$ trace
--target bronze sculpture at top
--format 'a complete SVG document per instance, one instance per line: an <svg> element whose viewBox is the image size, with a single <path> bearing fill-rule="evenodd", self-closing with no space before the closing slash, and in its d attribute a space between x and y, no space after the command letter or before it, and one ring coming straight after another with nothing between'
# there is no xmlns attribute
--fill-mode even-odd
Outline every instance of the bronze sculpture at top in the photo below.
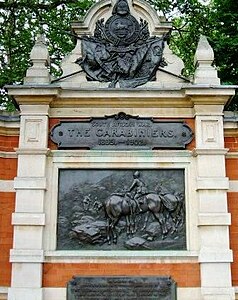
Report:
<svg viewBox="0 0 238 300"><path fill-rule="evenodd" d="M145 84L146 82L155 80L156 72L160 66L166 65L163 59L163 53L165 37L150 36L148 28L148 23L141 19L139 23L131 14L127 0L118 0L114 6L111 17L104 23L104 19L99 19L96 24L95 30L93 36L83 36L82 41L82 57L77 61L85 72L88 80L91 81L110 82L109 87L133 88Z"/></svg>

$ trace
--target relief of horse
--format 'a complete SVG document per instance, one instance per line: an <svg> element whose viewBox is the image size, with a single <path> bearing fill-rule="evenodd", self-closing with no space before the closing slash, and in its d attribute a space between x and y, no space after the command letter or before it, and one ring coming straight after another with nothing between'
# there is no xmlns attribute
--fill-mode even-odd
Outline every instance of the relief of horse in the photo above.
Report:
<svg viewBox="0 0 238 300"><path fill-rule="evenodd" d="M153 195L157 195L160 199L162 203L159 205L161 205L159 213L160 213L160 223L162 228L163 239L165 237L169 230L166 223L167 220L171 218L172 222L170 222L171 228L171 234L177 231L179 224L183 222L184 216L184 205L183 201L184 199L184 195L180 193L181 194L174 194L170 193L166 192L168 193L163 193L155 194ZM147 229L146 228L149 217L149 213L147 213L144 221L144 225L142 229L143 230ZM142 209L144 212L143 205L145 206L148 205L148 200L145 196L141 204ZM148 212L151 211L154 215L154 210L149 207ZM163 217L161 217L162 213ZM155 217L158 219L156 216Z"/></svg>
<svg viewBox="0 0 238 300"><path fill-rule="evenodd" d="M112 194L105 202L105 208L107 219L107 240L110 245L111 237L113 238L113 242L116 243L117 241L117 235L115 229L115 227L118 222L122 216L125 216L126 222L126 231L128 235L131 234L135 233L136 229L135 228L135 215L133 212L136 208L136 204L132 202L128 202L127 196L123 195L123 196L115 194Z"/></svg>
<svg viewBox="0 0 238 300"><path fill-rule="evenodd" d="M136 204L133 200L128 202L127 196L115 195L110 196L105 202L105 208L106 214L108 218L107 231L107 239L110 244L112 237L115 244L117 241L117 234L115 228L116 225L122 216L125 216L126 220L127 234L131 234L135 233L136 229L136 224L135 220L136 214ZM161 225L162 231L163 236L167 234L168 232L163 211L163 205L161 197L155 193L150 193L143 196L143 200L140 200L142 213L151 212Z"/></svg>

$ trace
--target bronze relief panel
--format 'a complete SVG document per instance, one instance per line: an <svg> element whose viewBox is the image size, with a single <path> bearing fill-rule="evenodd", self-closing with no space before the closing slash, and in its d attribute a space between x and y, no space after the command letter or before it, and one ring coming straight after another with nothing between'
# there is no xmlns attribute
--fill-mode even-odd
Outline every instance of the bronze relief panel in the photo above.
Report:
<svg viewBox="0 0 238 300"><path fill-rule="evenodd" d="M184 169L85 169L60 169L59 175L57 242L57 250L186 250L186 220L185 197Z"/></svg>

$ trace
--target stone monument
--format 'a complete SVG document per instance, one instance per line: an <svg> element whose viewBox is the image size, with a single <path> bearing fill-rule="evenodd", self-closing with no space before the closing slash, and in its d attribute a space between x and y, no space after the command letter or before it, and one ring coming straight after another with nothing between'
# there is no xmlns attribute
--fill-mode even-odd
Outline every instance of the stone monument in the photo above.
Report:
<svg viewBox="0 0 238 300"><path fill-rule="evenodd" d="M75 48L62 61L62 76L56 79L50 76L48 66L50 62L46 43L43 37L38 37L30 55L32 66L28 69L22 86L8 86L9 93L14 96L21 109L20 138L16 151L18 158L18 172L14 182L16 193L16 204L12 219L14 230L14 239L10 257L12 265L11 286L8 292L8 300L67 300L67 282L75 286L71 300L78 296L77 287L84 278L92 278L92 284L96 284L94 280L116 282L117 277L130 287L132 296L140 290L142 280L161 281L177 283L177 300L234 300L235 296L231 281L232 252L229 245L229 235L230 215L227 209L228 180L225 173L225 154L223 128L223 107L234 93L234 87L222 86L213 63L214 52L205 37L200 38L195 56L196 71L193 80L182 77L183 61L169 50L167 39L172 25L160 18L148 3L141 0L120 0L116 1L104 0L98 2L89 10L83 22L73 22L72 28L77 38ZM164 295L163 299L175 299L174 292ZM109 292L101 284L100 289L105 293ZM160 284L154 294L162 292Z"/></svg>

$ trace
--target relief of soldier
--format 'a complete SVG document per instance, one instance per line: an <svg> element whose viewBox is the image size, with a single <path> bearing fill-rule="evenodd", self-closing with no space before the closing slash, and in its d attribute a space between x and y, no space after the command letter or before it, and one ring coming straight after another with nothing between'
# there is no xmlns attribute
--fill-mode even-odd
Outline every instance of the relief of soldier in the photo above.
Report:
<svg viewBox="0 0 238 300"><path fill-rule="evenodd" d="M72 213L73 219L71 220L72 226L70 230L70 237L72 241L78 241L79 246L92 245L92 249L99 247L99 249L108 249L113 243L122 249L155 249L171 247L177 249L175 245L179 245L180 249L184 249L186 245L185 198L183 185L176 183L183 173L175 176L168 176L164 170L164 178L156 175L156 171L144 170L134 170L133 172L129 170L110 170L104 178L103 175L97 183L81 185L76 189L83 195L76 200L78 213ZM78 246L75 243L75 250Z"/></svg>

